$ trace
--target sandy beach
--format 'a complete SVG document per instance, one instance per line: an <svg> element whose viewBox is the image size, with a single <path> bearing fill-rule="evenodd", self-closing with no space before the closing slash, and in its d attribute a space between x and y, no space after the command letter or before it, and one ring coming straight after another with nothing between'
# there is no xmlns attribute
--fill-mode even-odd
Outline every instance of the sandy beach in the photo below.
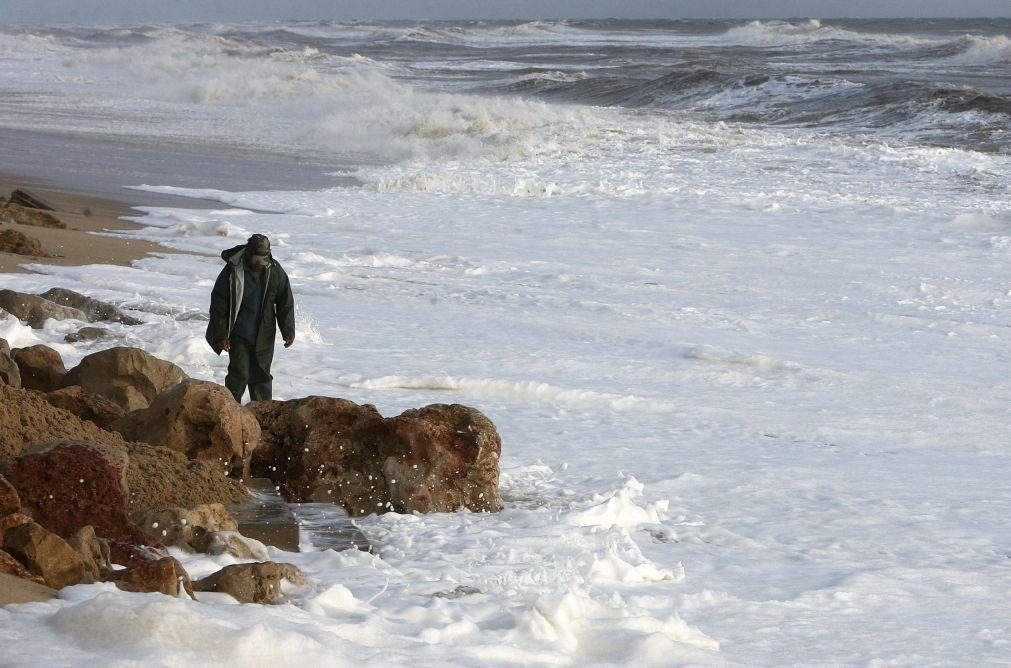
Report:
<svg viewBox="0 0 1011 668"><path fill-rule="evenodd" d="M7 197L16 188L23 188L47 201L57 209L52 213L66 225L66 230L0 222L0 229L12 228L39 240L50 257L39 258L0 252L0 273L27 273L26 264L52 264L68 266L99 264L127 265L155 251L173 252L154 243L103 235L102 232L125 229L136 226L120 217L136 214L127 203L106 198L78 194L47 185L39 185L29 180L10 175L0 175L0 195Z"/></svg>

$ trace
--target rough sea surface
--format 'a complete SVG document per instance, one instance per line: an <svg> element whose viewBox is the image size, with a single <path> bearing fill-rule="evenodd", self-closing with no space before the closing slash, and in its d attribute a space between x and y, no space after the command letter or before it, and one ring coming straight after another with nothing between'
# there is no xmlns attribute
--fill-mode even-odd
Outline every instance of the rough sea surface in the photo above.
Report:
<svg viewBox="0 0 1011 668"><path fill-rule="evenodd" d="M1011 445L1011 20L748 22L299 23L259 25L42 26L0 29L0 130L87 142L210 150L223 156L266 155L318 165L330 182L235 192L233 174L190 180L127 179L121 186L221 203L216 209L148 207L136 213L142 227L122 234L185 250L122 267L34 267L41 275L2 275L2 287L37 292L60 285L141 310L145 325L115 328L116 344L140 346L197 376L222 382L226 363L203 343L203 314L223 249L258 231L269 235L297 293L299 340L275 356L275 393L282 399L321 394L375 404L385 415L433 402L476 405L497 424L503 439L503 513L375 516L358 521L377 554L315 550L272 555L300 566L311 580L280 607L237 606L205 595L199 603L93 585L69 588L56 601L0 609L3 665L495 665L1003 665L1011 662ZM47 342L73 363L96 348L61 343L79 324L54 322L35 332L8 318L0 332L14 347ZM177 554L195 578L214 571L228 559Z"/></svg>

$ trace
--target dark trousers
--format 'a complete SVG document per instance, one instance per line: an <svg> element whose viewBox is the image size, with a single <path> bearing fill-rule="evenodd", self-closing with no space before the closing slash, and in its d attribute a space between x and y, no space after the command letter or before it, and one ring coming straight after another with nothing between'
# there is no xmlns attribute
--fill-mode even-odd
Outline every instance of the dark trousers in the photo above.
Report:
<svg viewBox="0 0 1011 668"><path fill-rule="evenodd" d="M273 348L257 351L254 345L237 336L233 336L230 340L229 362L225 385L240 404L248 384L251 401L272 399L272 378L270 371L273 354Z"/></svg>

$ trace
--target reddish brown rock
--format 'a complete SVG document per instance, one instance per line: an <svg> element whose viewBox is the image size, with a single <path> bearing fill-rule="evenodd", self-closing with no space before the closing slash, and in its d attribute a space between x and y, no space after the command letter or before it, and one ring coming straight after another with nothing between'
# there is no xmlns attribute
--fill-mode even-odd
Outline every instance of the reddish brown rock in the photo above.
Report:
<svg viewBox="0 0 1011 668"><path fill-rule="evenodd" d="M33 257L48 257L48 255L43 249L40 242L36 239L14 229L0 229L0 252L11 253L24 256Z"/></svg>
<svg viewBox="0 0 1011 668"><path fill-rule="evenodd" d="M61 386L79 385L88 391L104 396L127 411L131 411L146 408L155 397L163 391L187 378L186 374L176 365L157 358L138 348L115 347L85 356L79 365L70 370L64 378Z"/></svg>
<svg viewBox="0 0 1011 668"><path fill-rule="evenodd" d="M286 401L254 402L248 405L262 425L261 446L253 455L252 475L270 478L288 502L329 501L342 505L353 516L393 510L397 512L449 512L465 508L475 511L498 511L503 507L498 487L501 443L493 423L477 410L459 405L434 405L384 420L372 405L360 406L346 400L317 397Z"/></svg>
<svg viewBox="0 0 1011 668"><path fill-rule="evenodd" d="M4 476L0 475L0 518L12 513L16 513L20 510L21 506L20 498L15 488Z"/></svg>
<svg viewBox="0 0 1011 668"><path fill-rule="evenodd" d="M88 420L103 429L109 429L111 424L125 415L125 411L118 405L100 395L89 392L78 386L71 386L48 392L44 397L47 402L56 407L69 412L83 420Z"/></svg>
<svg viewBox="0 0 1011 668"><path fill-rule="evenodd" d="M248 478L250 457L259 442L260 428L255 416L247 409L239 405L225 387L211 382L188 379L171 387L157 396L148 408L134 411L113 423L111 428L121 433L127 440L142 441L185 453L188 458L207 461L217 464L221 469L236 477Z"/></svg>
<svg viewBox="0 0 1011 668"><path fill-rule="evenodd" d="M193 584L196 591L212 591L226 593L243 603L258 603L275 604L281 601L282 593L282 582L286 580L294 585L300 586L306 584L307 580L298 568L290 564L270 562L231 565Z"/></svg>
<svg viewBox="0 0 1011 668"><path fill-rule="evenodd" d="M65 541L54 533L33 522L29 522L7 530L4 535L4 551L17 559L32 573L42 577L47 586L57 589L70 585L95 582L95 577L89 571L82 557Z"/></svg>
<svg viewBox="0 0 1011 668"><path fill-rule="evenodd" d="M185 592L190 598L194 598L192 585L189 576L181 564L175 559L171 557L164 557L159 559L141 563L129 568L113 572L110 576L110 581L114 582L119 589L132 592L156 592L179 598L181 592Z"/></svg>
<svg viewBox="0 0 1011 668"><path fill-rule="evenodd" d="M114 561L126 564L135 558L130 545L162 547L133 524L127 514L126 500L127 496L126 481L128 458L125 452L99 444L77 441L56 441L31 450L11 462L8 479L18 490L23 506L38 523L62 536L71 536L87 525L93 526L97 535L110 541Z"/></svg>
<svg viewBox="0 0 1011 668"><path fill-rule="evenodd" d="M17 365L11 356L11 350L6 340L0 338L0 385L7 385L19 388L21 387L20 371ZM6 311L0 308L0 321L6 316Z"/></svg>
<svg viewBox="0 0 1011 668"><path fill-rule="evenodd" d="M261 446L253 453L252 476L270 478L287 502L329 501L341 505L352 514L361 515L385 509L389 499L385 482L381 477L381 463L376 436L382 431L383 419L373 405L359 405L347 400L323 397L309 397L297 400L252 402L247 406L255 415L261 426Z"/></svg>
<svg viewBox="0 0 1011 668"><path fill-rule="evenodd" d="M21 386L26 389L48 392L57 388L66 372L66 368L59 352L42 344L18 349L13 353L13 358L19 369L21 378Z"/></svg>
<svg viewBox="0 0 1011 668"><path fill-rule="evenodd" d="M41 576L31 572L28 568L17 559L4 550L0 550L0 574L10 575L30 581L41 585L45 585L45 581Z"/></svg>
<svg viewBox="0 0 1011 668"><path fill-rule="evenodd" d="M133 514L138 526L154 539L167 546L191 547L196 538L205 533L221 531L235 531L238 526L236 521L219 502L214 504L202 504L190 509L175 507Z"/></svg>
<svg viewBox="0 0 1011 668"><path fill-rule="evenodd" d="M62 306L38 296L4 289L0 291L0 307L26 323L34 329L42 328L46 320L50 319L65 320L86 320L85 314L77 309Z"/></svg>
<svg viewBox="0 0 1011 668"><path fill-rule="evenodd" d="M113 305L64 288L51 288L40 296L58 304L80 310L85 314L89 322L107 321L112 322L117 322L128 325L139 325L142 321L126 314Z"/></svg>
<svg viewBox="0 0 1011 668"><path fill-rule="evenodd" d="M499 491L499 462L501 442L493 423L476 409L460 405L435 404L419 409L410 410L388 421L390 437L381 441L380 448L383 461L383 473L389 485L391 503L400 511L445 512L465 508L475 511L499 511L504 507Z"/></svg>

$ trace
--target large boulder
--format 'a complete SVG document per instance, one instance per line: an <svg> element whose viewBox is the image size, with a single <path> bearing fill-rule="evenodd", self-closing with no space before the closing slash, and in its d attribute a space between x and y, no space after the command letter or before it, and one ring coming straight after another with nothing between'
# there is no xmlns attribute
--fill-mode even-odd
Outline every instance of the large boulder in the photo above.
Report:
<svg viewBox="0 0 1011 668"><path fill-rule="evenodd" d="M134 566L110 574L110 579L121 590L133 592L158 592L174 597L178 597L183 593L194 599L193 590L189 576L182 565L175 559L171 557L164 557L139 563Z"/></svg>
<svg viewBox="0 0 1011 668"><path fill-rule="evenodd" d="M86 390L106 397L127 411L132 411L147 407L154 398L163 391L187 378L186 374L176 365L157 358L138 348L114 347L84 357L79 365L70 370L64 378L61 387L79 385Z"/></svg>
<svg viewBox="0 0 1011 668"><path fill-rule="evenodd" d="M397 418L385 419L370 405L359 406L347 400L316 397L295 400L255 402L248 404L262 427L261 446L253 455L252 474L272 479L288 502L329 501L342 505L352 516L386 512L450 512L465 508L475 511L498 511L504 506L498 489L501 442L492 422L477 410L459 405L434 405L406 412Z"/></svg>
<svg viewBox="0 0 1011 668"><path fill-rule="evenodd" d="M113 423L110 427L129 440L142 441L185 453L188 458L213 462L232 476L248 477L250 458L259 442L260 428L255 416L247 409L242 407L225 387L212 382L188 379L159 394L147 408L134 411Z"/></svg>
<svg viewBox="0 0 1011 668"><path fill-rule="evenodd" d="M283 580L297 586L306 585L307 580L298 568L291 564L271 562L239 564L228 566L213 574L194 583L194 590L201 591L227 593L242 603L258 603L275 604L281 601Z"/></svg>
<svg viewBox="0 0 1011 668"><path fill-rule="evenodd" d="M48 392L57 388L66 372L66 368L59 352L47 346L39 344L14 351L13 358L19 369L21 378L21 386L26 389Z"/></svg>
<svg viewBox="0 0 1011 668"><path fill-rule="evenodd" d="M351 514L362 515L385 509L389 498L385 481L381 479L381 461L378 450L377 435L382 431L383 419L374 406L357 404L343 399L314 396L299 400L250 402L247 406L255 415L262 429L260 447L253 453L252 476L270 478L286 501L298 503L311 501L332 502L343 506Z"/></svg>
<svg viewBox="0 0 1011 668"><path fill-rule="evenodd" d="M44 395L45 400L53 406L69 412L81 419L89 421L103 429L110 429L111 424L125 415L124 409L101 395L90 392L79 386L74 385L49 392Z"/></svg>
<svg viewBox="0 0 1011 668"><path fill-rule="evenodd" d="M5 339L0 338L0 385L9 385L17 388L21 387L20 371L16 363L11 356L11 350L8 343ZM0 320L4 317L5 310L0 309Z"/></svg>
<svg viewBox="0 0 1011 668"><path fill-rule="evenodd" d="M17 559L32 573L41 577L47 586L57 589L75 584L96 582L96 575L90 571L83 558L64 540L33 521L7 530L4 535L4 551Z"/></svg>
<svg viewBox="0 0 1011 668"><path fill-rule="evenodd" d="M235 531L239 525L220 502L213 504L202 504L190 509L179 507L174 507L137 513L132 515L139 527L165 546L192 547L197 538L207 533L222 531Z"/></svg>
<svg viewBox="0 0 1011 668"><path fill-rule="evenodd" d="M56 287L42 293L41 297L61 305L71 307L82 311L90 322L104 321L117 322L127 325L140 325L142 321L124 313L113 305L84 295L68 289Z"/></svg>
<svg viewBox="0 0 1011 668"><path fill-rule="evenodd" d="M128 456L124 451L104 445L79 441L57 441L34 448L9 463L8 480L18 490L23 508L41 525L62 536L71 536L86 526L92 526L98 536L110 541L113 558L119 563L127 563L137 558L136 546L162 547L140 529L128 517L126 500L128 493L127 482Z"/></svg>
<svg viewBox="0 0 1011 668"><path fill-rule="evenodd" d="M47 319L87 321L84 313L77 309L63 306L39 296L3 289L0 293L0 307L35 329L41 329Z"/></svg>
<svg viewBox="0 0 1011 668"><path fill-rule="evenodd" d="M499 486L501 441L493 423L478 410L462 405L435 404L419 409L410 410L388 421L389 437L379 442L384 476L389 485L390 500L394 508L422 512L443 512L466 508L475 511L500 511L503 507Z"/></svg>

